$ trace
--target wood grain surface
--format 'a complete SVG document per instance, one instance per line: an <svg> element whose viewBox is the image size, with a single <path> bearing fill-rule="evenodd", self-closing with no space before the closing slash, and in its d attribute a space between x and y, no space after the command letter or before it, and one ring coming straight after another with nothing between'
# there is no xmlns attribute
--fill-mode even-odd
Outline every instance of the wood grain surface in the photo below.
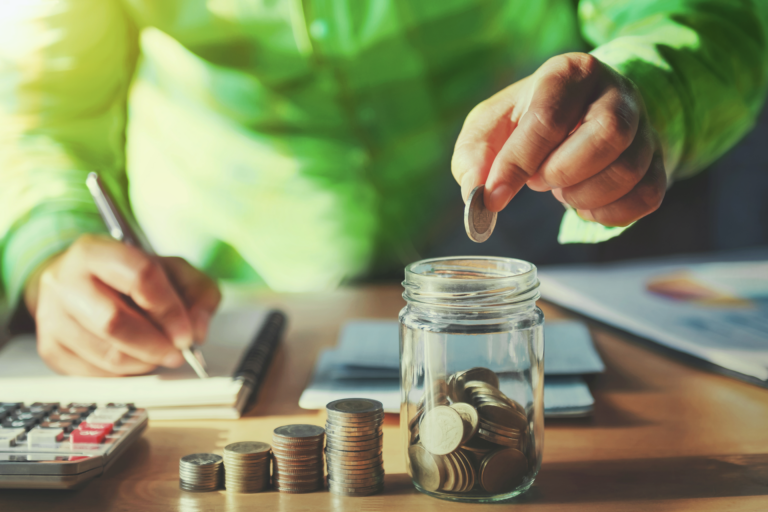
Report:
<svg viewBox="0 0 768 512"><path fill-rule="evenodd" d="M582 420L550 420L546 425L543 467L533 487L520 498L504 505L479 505L445 502L415 492L406 473L397 415L387 415L384 431L385 493L365 498L338 497L326 491L301 495L282 494L272 491L259 494L236 494L223 491L199 494L183 492L178 489L178 461L181 456L198 451L220 452L227 443L246 440L270 441L273 428L290 423L324 424L325 413L301 410L297 404L321 348L335 345L340 326L348 319L364 317L394 318L404 304L397 285L345 289L329 295L284 295L261 293L246 300L282 308L289 315L289 327L256 404L241 420L177 421L152 421L144 436L105 474L76 491L0 490L0 511L184 511L395 511L444 512L495 507L519 511L768 511L768 390L688 366L653 348L597 324L590 325L596 344L608 370L589 383L597 401L593 418ZM547 319L569 316L562 310L542 303Z"/></svg>

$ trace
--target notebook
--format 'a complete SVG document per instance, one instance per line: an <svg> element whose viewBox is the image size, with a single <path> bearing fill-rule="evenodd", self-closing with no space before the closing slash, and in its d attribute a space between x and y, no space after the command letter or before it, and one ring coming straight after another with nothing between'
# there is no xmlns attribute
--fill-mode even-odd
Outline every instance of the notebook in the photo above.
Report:
<svg viewBox="0 0 768 512"><path fill-rule="evenodd" d="M675 350L713 364L712 368L768 388L768 247L741 253L672 258L597 265L580 265L542 268L540 274L542 298Z"/></svg>
<svg viewBox="0 0 768 512"><path fill-rule="evenodd" d="M306 409L322 409L330 401L351 396L376 399L382 402L385 412L398 413L400 408L399 359L399 323L395 320L363 320L350 321L342 328L337 347L320 353L310 384L301 395L299 406ZM604 365L593 345L589 331L584 323L577 321L557 321L545 323L545 381L544 394L545 416L550 417L576 417L590 414L595 403L583 376L604 371ZM472 363L472 350L466 354L456 353L452 355L462 360L462 365L469 367L482 364L482 362Z"/></svg>
<svg viewBox="0 0 768 512"><path fill-rule="evenodd" d="M0 350L0 392L4 400L13 402L88 403L105 403L110 402L133 403L138 407L147 409L152 419L179 419L238 418L251 397L256 394L284 328L286 315L278 311L239 308L220 311L211 321L208 337L201 349L207 362L210 378L200 380L188 364L176 369L161 368L149 375L118 378L98 378L61 376L49 369L38 355L34 335L24 335L13 338Z"/></svg>

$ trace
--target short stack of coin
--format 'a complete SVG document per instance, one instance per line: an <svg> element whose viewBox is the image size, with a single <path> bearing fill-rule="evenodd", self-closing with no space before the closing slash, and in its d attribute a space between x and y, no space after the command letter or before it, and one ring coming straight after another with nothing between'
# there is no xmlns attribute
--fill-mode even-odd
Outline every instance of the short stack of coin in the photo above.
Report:
<svg viewBox="0 0 768 512"><path fill-rule="evenodd" d="M313 425L296 424L279 427L274 430L272 447L273 453L273 485L279 492L296 493L306 493L321 490L324 486L323 445L325 434L323 428Z"/></svg>
<svg viewBox="0 0 768 512"><path fill-rule="evenodd" d="M327 405L328 416L326 426L327 443L326 450L329 489L332 493L348 496L365 496L377 493L383 489L384 475L382 451L382 425L384 416L382 403L375 400L351 398L334 401Z"/></svg>
<svg viewBox="0 0 768 512"><path fill-rule="evenodd" d="M197 453L182 457L179 462L180 484L180 488L185 491L202 492L208 492L217 490L221 487L223 471L222 470L222 457L211 453Z"/></svg>
<svg viewBox="0 0 768 512"><path fill-rule="evenodd" d="M270 485L270 458L271 448L269 444L261 442L237 442L225 446L223 459L225 471L225 486L228 491L242 493L252 493L261 492L268 489Z"/></svg>
<svg viewBox="0 0 768 512"><path fill-rule="evenodd" d="M498 375L490 369L478 367L456 373L443 380L432 382L418 404L409 422L411 446L408 451L411 475L422 489L431 492L469 493L494 495L513 491L537 465L537 455L526 409L500 391Z"/></svg>

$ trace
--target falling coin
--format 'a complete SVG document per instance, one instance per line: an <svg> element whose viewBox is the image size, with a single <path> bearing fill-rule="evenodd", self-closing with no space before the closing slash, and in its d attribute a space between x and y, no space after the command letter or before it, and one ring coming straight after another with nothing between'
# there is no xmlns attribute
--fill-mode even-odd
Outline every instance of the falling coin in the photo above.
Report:
<svg viewBox="0 0 768 512"><path fill-rule="evenodd" d="M495 226L497 217L497 213L487 210L484 204L484 184L474 188L470 194L465 206L464 219L465 228L468 236L472 241L479 243L485 242L491 235Z"/></svg>

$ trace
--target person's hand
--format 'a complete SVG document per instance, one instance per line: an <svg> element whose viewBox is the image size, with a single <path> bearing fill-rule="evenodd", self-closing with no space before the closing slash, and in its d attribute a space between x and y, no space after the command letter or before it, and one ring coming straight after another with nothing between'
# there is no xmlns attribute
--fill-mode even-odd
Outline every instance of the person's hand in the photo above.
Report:
<svg viewBox="0 0 768 512"><path fill-rule="evenodd" d="M469 113L457 141L452 160L452 174L461 187L465 202L474 187L485 183L485 206L492 211L501 211L525 184L535 191L551 191L558 200L575 208L581 217L608 226L624 226L656 210L660 205L666 191L666 177L659 138L650 123L640 94L632 82L589 54L571 53L551 58L533 74L513 84L477 106Z"/></svg>
<svg viewBox="0 0 768 512"><path fill-rule="evenodd" d="M30 280L25 291L25 301L37 324L38 352L48 365L60 373L93 376L142 375L158 366L177 367L185 362L180 350L205 339L209 321L219 303L221 297L216 283L182 259L149 256L137 249L105 237L84 234L67 250L47 262ZM136 306L129 305L124 296L130 297Z"/></svg>

